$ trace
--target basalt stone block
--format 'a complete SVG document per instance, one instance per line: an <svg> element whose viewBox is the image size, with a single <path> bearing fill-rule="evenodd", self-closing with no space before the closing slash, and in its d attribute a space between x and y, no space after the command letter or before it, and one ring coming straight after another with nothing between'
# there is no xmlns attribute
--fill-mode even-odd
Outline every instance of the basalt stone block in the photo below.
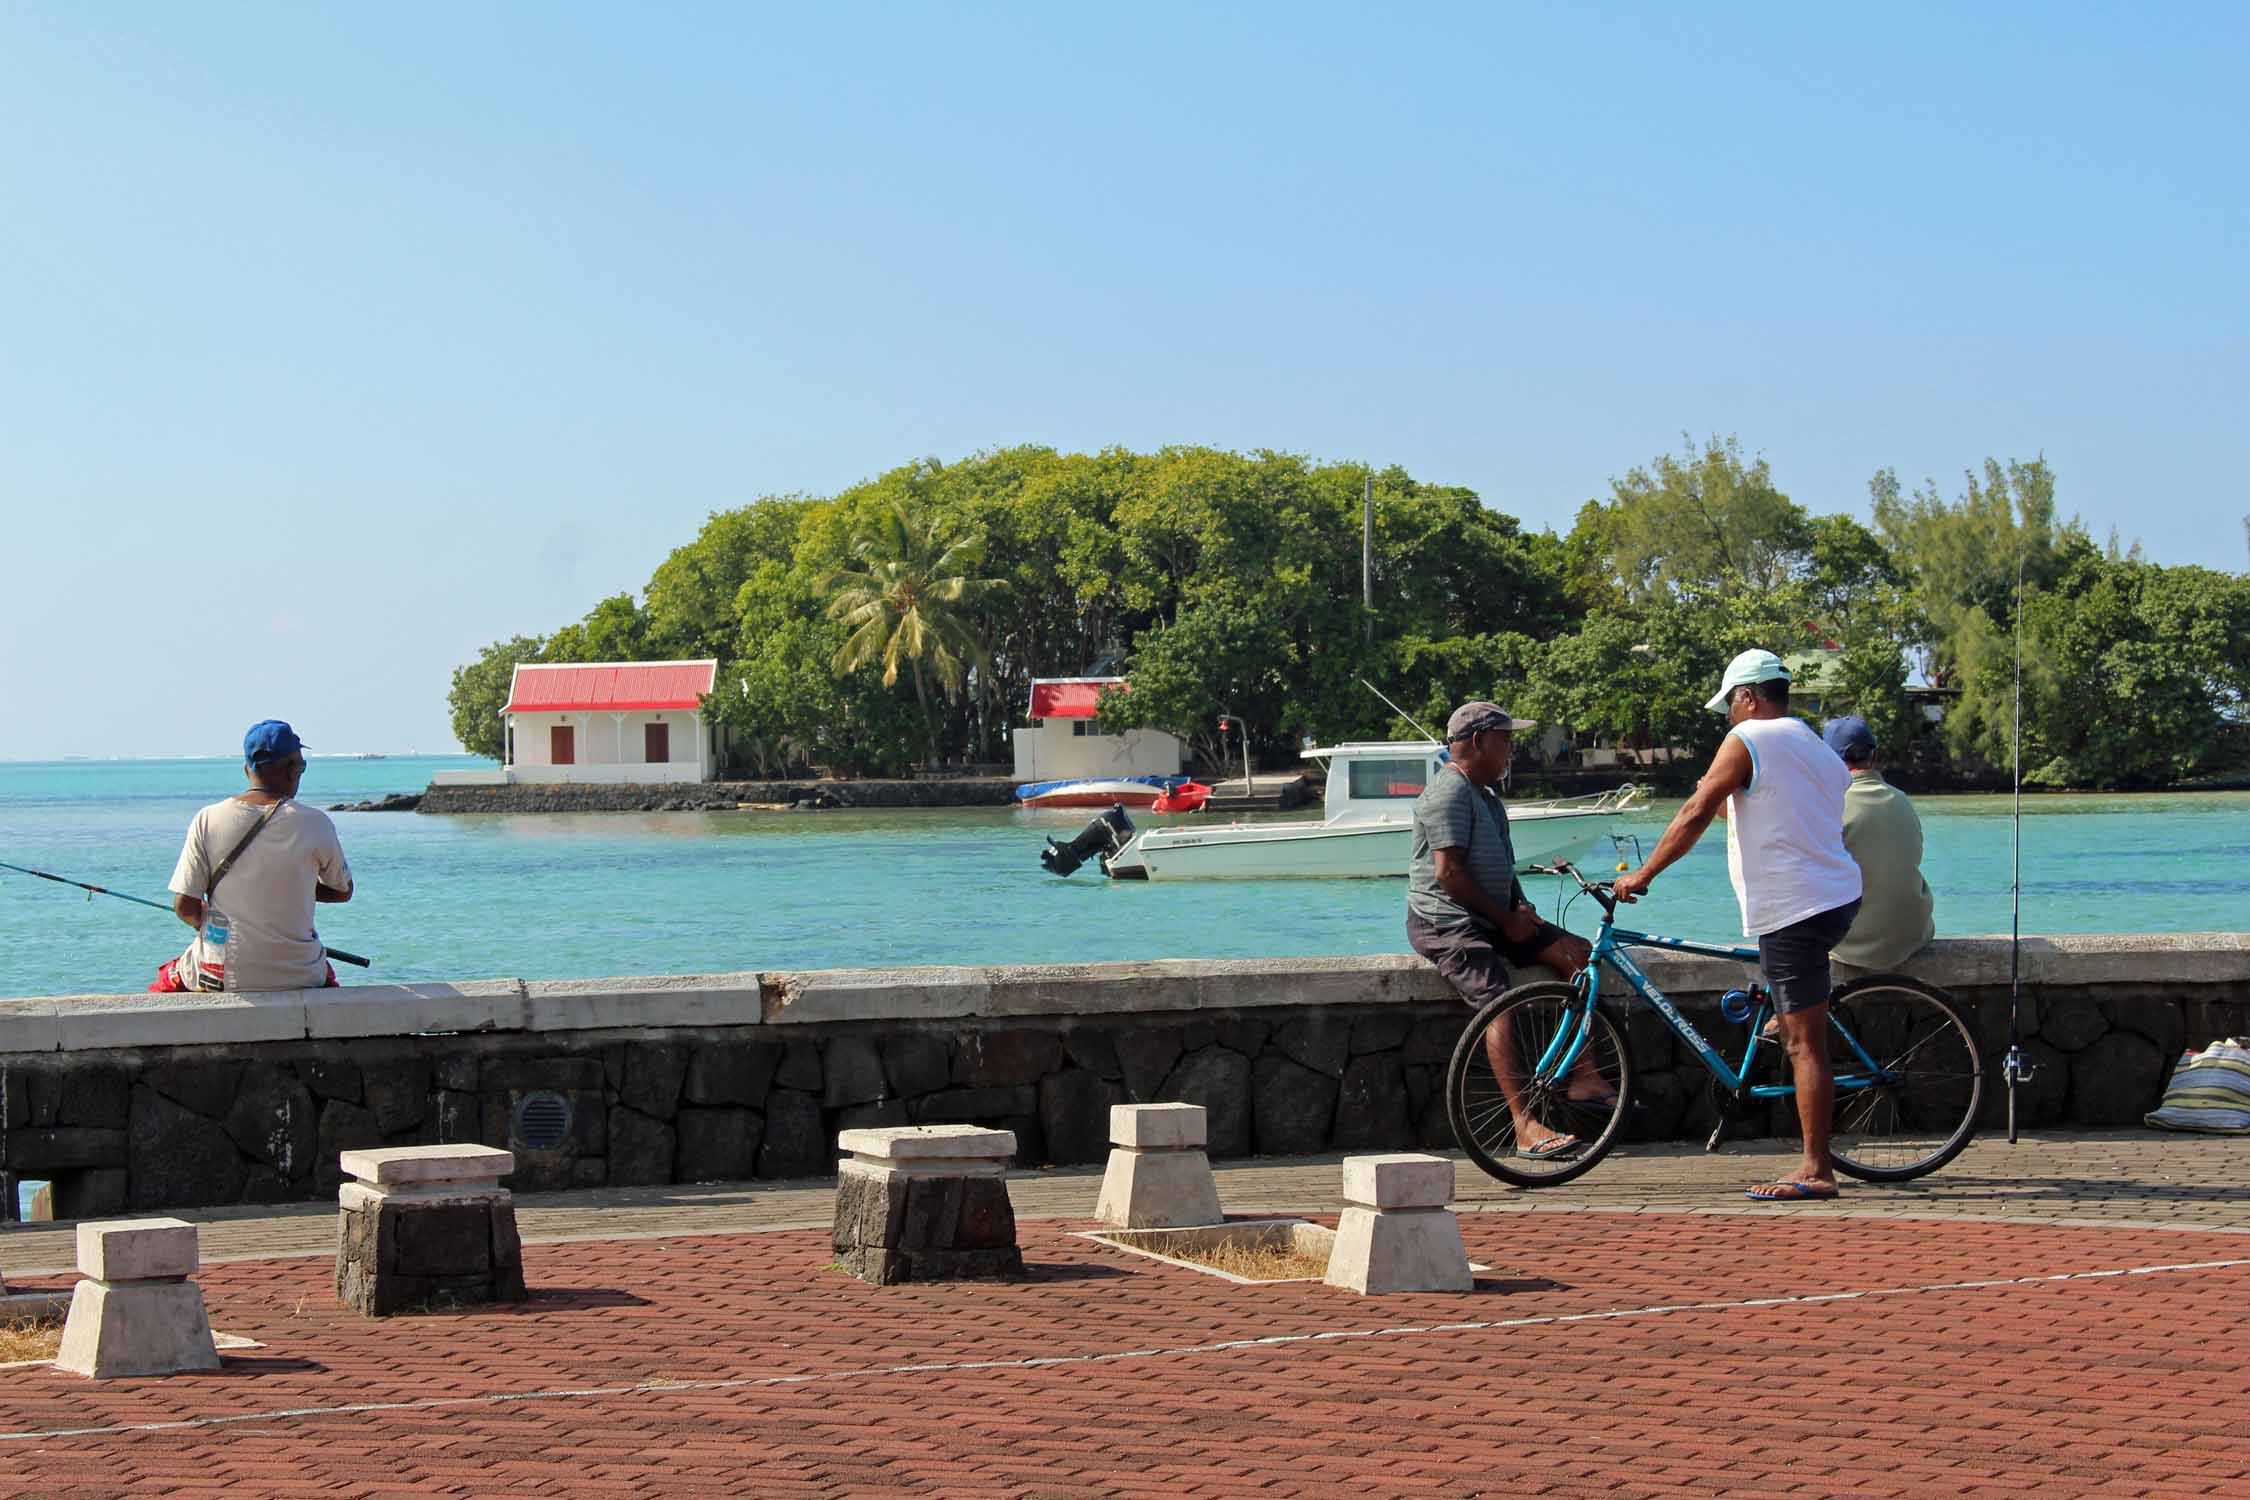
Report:
<svg viewBox="0 0 2250 1500"><path fill-rule="evenodd" d="M313 1155L315 1185L326 1191L341 1182L341 1172L336 1163L342 1152L375 1147L383 1145L383 1134L373 1112L362 1106L333 1099L321 1106Z"/></svg>
<svg viewBox="0 0 2250 1500"><path fill-rule="evenodd" d="M478 1096L472 1093L441 1089L435 1099L435 1128L437 1140L445 1142L476 1142L481 1135L480 1102Z"/></svg>
<svg viewBox="0 0 2250 1500"><path fill-rule="evenodd" d="M54 1212L58 1219L80 1219L112 1216L126 1212L129 1204L129 1174L123 1167L87 1169L58 1174L52 1179Z"/></svg>
<svg viewBox="0 0 2250 1500"><path fill-rule="evenodd" d="M600 1056L567 1055L536 1057L488 1057L481 1066L478 1087L482 1093L602 1091L606 1079Z"/></svg>
<svg viewBox="0 0 2250 1500"><path fill-rule="evenodd" d="M1402 1062L1397 1053L1379 1053L1353 1059L1345 1070L1339 1091L1331 1145L1338 1149L1404 1145L1412 1140L1412 1127L1407 1112Z"/></svg>
<svg viewBox="0 0 2250 1500"><path fill-rule="evenodd" d="M293 1074L260 1062L245 1069L237 1095L222 1122L229 1136L248 1159L271 1165L283 1180L310 1174L317 1142L320 1111L307 1087Z"/></svg>
<svg viewBox="0 0 2250 1500"><path fill-rule="evenodd" d="M504 1196L498 1201L436 1205L403 1199L372 1202L342 1209L335 1286L340 1301L365 1316L382 1317L454 1303L520 1302L527 1298L513 1206Z"/></svg>
<svg viewBox="0 0 2250 1500"><path fill-rule="evenodd" d="M1464 1007L1460 1018L1439 1019L1425 1018L1413 1022L1403 1047L1404 1061L1410 1064L1444 1064L1448 1062L1466 1025L1469 1013Z"/></svg>
<svg viewBox="0 0 2250 1500"><path fill-rule="evenodd" d="M1335 1078L1343 1075L1351 1050L1352 1023L1341 1018L1325 1016L1296 1018L1280 1027L1273 1039L1274 1048L1286 1057L1302 1066Z"/></svg>
<svg viewBox="0 0 2250 1500"><path fill-rule="evenodd" d="M834 1156L817 1097L809 1093L777 1086L769 1095L764 1132L757 1159L757 1175L762 1178L795 1178L825 1175L834 1165Z"/></svg>
<svg viewBox="0 0 2250 1500"><path fill-rule="evenodd" d="M611 1112L609 1123L608 1180L612 1185L651 1185L672 1182L676 1140L672 1126L621 1105Z"/></svg>
<svg viewBox="0 0 2250 1500"><path fill-rule="evenodd" d="M2109 1029L2108 1021L2093 996L2077 993L2064 993L2050 998L2044 1008L2040 1033L2041 1039L2062 1052L2077 1052L2092 1043Z"/></svg>
<svg viewBox="0 0 2250 1500"><path fill-rule="evenodd" d="M2187 1024L2182 1005L2167 997L2131 997L2113 1001L2116 1027L2149 1040L2167 1061L2177 1058L2187 1045Z"/></svg>
<svg viewBox="0 0 2250 1500"><path fill-rule="evenodd" d="M1258 1057L1273 1030L1270 1021L1251 1016L1223 1016L1217 1019L1217 1040L1219 1044L1251 1058Z"/></svg>
<svg viewBox="0 0 2250 1500"><path fill-rule="evenodd" d="M1248 1155L1252 1144L1252 1086L1250 1061L1239 1054L1215 1045L1182 1058L1164 1083L1163 1098L1203 1106L1208 1112L1209 1154L1224 1157Z"/></svg>
<svg viewBox="0 0 2250 1500"><path fill-rule="evenodd" d="M944 1089L951 1081L951 1049L944 1037L924 1032L907 1032L883 1039L880 1054L890 1093L895 1096L910 1098Z"/></svg>
<svg viewBox="0 0 2250 1500"><path fill-rule="evenodd" d="M952 1054L953 1081L972 1088L1031 1086L1062 1067L1063 1043L1058 1031L1017 1028L1002 1030L972 1030L963 1035Z"/></svg>
<svg viewBox="0 0 2250 1500"><path fill-rule="evenodd" d="M222 1060L218 1061L188 1061L158 1064L144 1070L138 1082L141 1086L194 1113L212 1119L222 1117L230 1107L237 1092L238 1082L245 1065L240 1061Z"/></svg>
<svg viewBox="0 0 2250 1500"><path fill-rule="evenodd" d="M124 1070L108 1067L73 1068L66 1076L67 1085L59 1101L55 1119L61 1126L124 1130L129 1122L130 1080Z"/></svg>
<svg viewBox="0 0 2250 1500"><path fill-rule="evenodd" d="M909 1112L917 1123L979 1123L996 1120L1009 1115L1026 1115L1037 1111L1037 1096L1035 1088L1026 1085L1009 1087L952 1088L912 1101Z"/></svg>
<svg viewBox="0 0 2250 1500"><path fill-rule="evenodd" d="M1045 1147L1045 1159L1062 1166L1103 1161L1107 1150L1107 1123L1111 1106L1124 1102L1121 1085L1083 1067L1067 1067L1039 1084L1039 1120Z"/></svg>
<svg viewBox="0 0 2250 1500"><path fill-rule="evenodd" d="M775 1079L776 1087L817 1094L823 1087L822 1062L818 1046L810 1042L793 1042L786 1045Z"/></svg>
<svg viewBox="0 0 2250 1500"><path fill-rule="evenodd" d="M1066 1057L1074 1064L1107 1080L1118 1081L1122 1079L1122 1072L1114 1039L1105 1031L1088 1026L1070 1028L1062 1034Z"/></svg>
<svg viewBox="0 0 2250 1500"><path fill-rule="evenodd" d="M433 1059L433 1075L435 1086L442 1091L475 1092L480 1088L481 1059L477 1053L464 1049L450 1049Z"/></svg>
<svg viewBox="0 0 2250 1500"><path fill-rule="evenodd" d="M0 1069L0 1127L10 1131L26 1128L30 1125L30 1099L32 1071L20 1069Z"/></svg>
<svg viewBox="0 0 2250 1500"><path fill-rule="evenodd" d="M1218 1025L1213 1019L1199 1017L1184 1024L1183 1031L1183 1048L1188 1052L1197 1052L1218 1043Z"/></svg>
<svg viewBox="0 0 2250 1500"><path fill-rule="evenodd" d="M299 1070L306 1085L315 1096L321 1099L337 1099L356 1104L364 1103L364 1075L359 1065L345 1058L314 1058L301 1064Z"/></svg>
<svg viewBox="0 0 2250 1500"><path fill-rule="evenodd" d="M1183 1053L1183 1034L1180 1028L1167 1026L1130 1029L1115 1037L1115 1048L1128 1098L1136 1102L1154 1101L1160 1097L1163 1087Z"/></svg>
<svg viewBox="0 0 2250 1500"><path fill-rule="evenodd" d="M1403 1045L1412 1028L1412 1022L1408 1016L1393 1011L1361 1016L1353 1022L1350 1039L1350 1050L1355 1055L1396 1049Z"/></svg>
<svg viewBox="0 0 2250 1500"><path fill-rule="evenodd" d="M230 1138L218 1124L150 1088L133 1089L128 1132L129 1170L128 1197L133 1208L230 1204L239 1201L250 1169Z"/></svg>
<svg viewBox="0 0 2250 1500"><path fill-rule="evenodd" d="M120 1129L100 1129L66 1126L47 1126L10 1130L4 1144L7 1165L13 1170L31 1176L87 1169L125 1166L128 1159L128 1131Z"/></svg>
<svg viewBox="0 0 2250 1500"><path fill-rule="evenodd" d="M2120 1029L2098 1039L2070 1059L2070 1123L2081 1126L2113 1126L2135 1124L2159 1103L2162 1086L2175 1055L2164 1054L2147 1038Z"/></svg>
<svg viewBox="0 0 2250 1500"><path fill-rule="evenodd" d="M863 1128L884 1128L901 1126L911 1123L911 1111L906 1101L892 1098L869 1103L848 1106L834 1112L834 1126L838 1131Z"/></svg>
<svg viewBox="0 0 2250 1500"><path fill-rule="evenodd" d="M888 1088L884 1067L874 1042L866 1037L844 1036L829 1042L824 1058L825 1078L823 1101L829 1108L868 1103L885 1098Z"/></svg>
<svg viewBox="0 0 2250 1500"><path fill-rule="evenodd" d="M1282 1056L1270 1054L1259 1058L1253 1068L1253 1120L1255 1148L1260 1155L1297 1155L1315 1153L1327 1149L1338 1096L1338 1080Z"/></svg>
<svg viewBox="0 0 2250 1500"><path fill-rule="evenodd" d="M670 1120L676 1111L691 1058L689 1049L679 1044L634 1042L624 1049L624 1068L619 1093L621 1102L632 1110L658 1120Z"/></svg>
<svg viewBox="0 0 2250 1500"><path fill-rule="evenodd" d="M387 1137L415 1128L429 1117L435 1077L431 1059L424 1057L406 1057L371 1065L364 1072L361 1102L373 1112L378 1127Z"/></svg>
<svg viewBox="0 0 2250 1500"><path fill-rule="evenodd" d="M732 1105L762 1107L781 1061L782 1048L770 1043L714 1042L696 1047L684 1080L683 1097L689 1103L703 1105Z"/></svg>

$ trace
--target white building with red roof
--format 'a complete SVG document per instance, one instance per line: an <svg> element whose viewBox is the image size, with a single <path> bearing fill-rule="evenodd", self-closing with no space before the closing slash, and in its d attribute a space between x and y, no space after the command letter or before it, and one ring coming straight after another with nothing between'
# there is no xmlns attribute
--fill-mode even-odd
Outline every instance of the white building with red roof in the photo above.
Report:
<svg viewBox="0 0 2250 1500"><path fill-rule="evenodd" d="M1156 729L1133 729L1112 733L1102 731L1096 720L1098 702L1105 689L1128 690L1126 678L1113 676L1033 679L1027 725L1013 731L1015 780L1026 784L1066 779L1177 775L1182 768L1182 745L1175 736Z"/></svg>
<svg viewBox="0 0 2250 1500"><path fill-rule="evenodd" d="M513 783L651 784L699 782L710 779L718 765L714 733L701 708L715 684L716 660L604 663L522 663L515 667L508 701L503 709L506 751L502 780Z"/></svg>

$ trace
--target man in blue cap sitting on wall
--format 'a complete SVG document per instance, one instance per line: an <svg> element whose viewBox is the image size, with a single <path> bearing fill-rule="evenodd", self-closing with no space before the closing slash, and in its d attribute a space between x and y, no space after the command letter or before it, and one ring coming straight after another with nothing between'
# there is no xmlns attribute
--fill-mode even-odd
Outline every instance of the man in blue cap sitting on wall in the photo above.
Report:
<svg viewBox="0 0 2250 1500"><path fill-rule="evenodd" d="M1707 708L1726 714L1729 729L1708 770L1641 867L1613 882L1619 900L1635 901L1657 875L1687 853L1723 808L1728 817L1728 862L1747 936L1757 938L1760 972L1772 998L1793 1070L1804 1157L1798 1172L1747 1190L1757 1200L1830 1199L1838 1194L1829 1147L1834 1088L1827 1033L1832 950L1850 930L1862 896L1861 874L1843 843L1844 801L1851 777L1839 758L1808 725L1788 713L1790 677L1781 659L1770 651L1748 650L1733 658Z"/></svg>
<svg viewBox="0 0 2250 1500"><path fill-rule="evenodd" d="M170 884L177 916L197 932L184 954L160 967L151 991L267 991L334 986L337 982L313 922L315 903L350 901L354 885L334 825L324 813L295 800L305 768L302 743L286 722L265 719L248 730L243 747L248 790L197 812Z"/></svg>
<svg viewBox="0 0 2250 1500"><path fill-rule="evenodd" d="M1822 736L1852 775L1844 807L1843 840L1863 878L1862 904L1846 938L1833 949L1833 959L1860 969L1891 971L1934 939L1934 898L1920 870L1924 844L1919 818L1905 794L1887 783L1879 769L1877 739L1864 717L1844 716L1826 722Z"/></svg>

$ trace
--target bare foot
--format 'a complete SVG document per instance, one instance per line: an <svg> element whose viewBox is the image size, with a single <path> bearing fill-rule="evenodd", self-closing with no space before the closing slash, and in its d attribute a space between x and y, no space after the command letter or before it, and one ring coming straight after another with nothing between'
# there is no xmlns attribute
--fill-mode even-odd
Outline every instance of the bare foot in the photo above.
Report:
<svg viewBox="0 0 2250 1500"><path fill-rule="evenodd" d="M1753 1186L1745 1190L1745 1196L1758 1201L1782 1202L1791 1201L1825 1201L1838 1197L1838 1188L1833 1180L1809 1177L1801 1174Z"/></svg>

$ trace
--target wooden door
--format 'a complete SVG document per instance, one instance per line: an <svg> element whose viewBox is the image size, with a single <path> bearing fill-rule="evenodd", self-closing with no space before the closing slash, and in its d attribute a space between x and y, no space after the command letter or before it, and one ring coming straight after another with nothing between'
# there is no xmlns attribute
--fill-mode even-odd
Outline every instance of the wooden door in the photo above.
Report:
<svg viewBox="0 0 2250 1500"><path fill-rule="evenodd" d="M649 764L663 764L669 762L669 725L661 722L653 722L644 726L644 761Z"/></svg>
<svg viewBox="0 0 2250 1500"><path fill-rule="evenodd" d="M567 725L554 725L550 731L550 763L559 766L575 764L575 750L574 727Z"/></svg>

